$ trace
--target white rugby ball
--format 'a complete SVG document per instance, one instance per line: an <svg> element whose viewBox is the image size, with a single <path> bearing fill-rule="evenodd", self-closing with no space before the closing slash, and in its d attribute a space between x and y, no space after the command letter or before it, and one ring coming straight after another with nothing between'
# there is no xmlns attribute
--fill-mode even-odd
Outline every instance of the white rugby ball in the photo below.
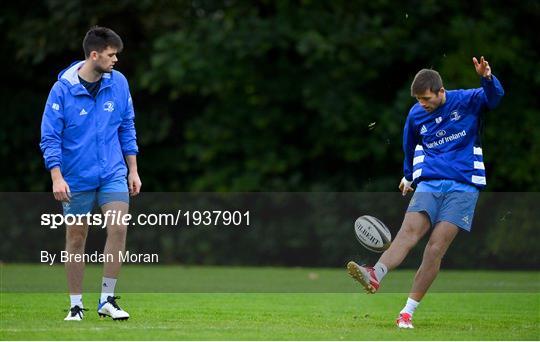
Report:
<svg viewBox="0 0 540 342"><path fill-rule="evenodd" d="M354 223L355 234L359 242L367 249L374 252L381 253L385 251L390 245L392 237L390 232L386 225L376 218L368 215L365 215L358 218Z"/></svg>

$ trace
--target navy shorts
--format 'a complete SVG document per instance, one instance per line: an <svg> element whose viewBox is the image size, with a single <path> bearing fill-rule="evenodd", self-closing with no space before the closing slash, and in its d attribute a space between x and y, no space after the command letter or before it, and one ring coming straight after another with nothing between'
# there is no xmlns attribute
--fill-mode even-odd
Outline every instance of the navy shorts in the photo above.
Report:
<svg viewBox="0 0 540 342"><path fill-rule="evenodd" d="M419 183L411 200L408 207L407 212L424 212L428 215L432 228L439 222L444 221L449 222L470 233L476 205L479 195L478 189L474 186L450 180L427 180Z"/></svg>
<svg viewBox="0 0 540 342"><path fill-rule="evenodd" d="M117 178L107 182L95 190L71 193L70 202L62 202L64 215L70 214L77 215L84 215L88 213L91 213L96 204L100 207L108 203L118 201L129 203L129 195L126 177Z"/></svg>

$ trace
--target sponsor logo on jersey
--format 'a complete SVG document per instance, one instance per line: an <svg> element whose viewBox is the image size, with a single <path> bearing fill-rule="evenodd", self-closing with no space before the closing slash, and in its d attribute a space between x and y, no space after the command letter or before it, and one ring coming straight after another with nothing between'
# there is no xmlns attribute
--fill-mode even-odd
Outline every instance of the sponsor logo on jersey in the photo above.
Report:
<svg viewBox="0 0 540 342"><path fill-rule="evenodd" d="M420 134L425 134L427 131L427 129L425 125L422 125L420 132Z"/></svg>
<svg viewBox="0 0 540 342"><path fill-rule="evenodd" d="M440 129L437 133L437 137L441 137L440 138L431 142L428 142L424 145L428 148L435 148L443 145L449 142L466 137L467 133L464 129L460 132L456 133L446 136L446 131Z"/></svg>
<svg viewBox="0 0 540 342"><path fill-rule="evenodd" d="M83 108L80 112L80 114L81 116L86 115L89 113Z"/></svg>
<svg viewBox="0 0 540 342"><path fill-rule="evenodd" d="M441 123L442 121L442 116L441 118L440 116L436 118L435 121L437 124Z"/></svg>

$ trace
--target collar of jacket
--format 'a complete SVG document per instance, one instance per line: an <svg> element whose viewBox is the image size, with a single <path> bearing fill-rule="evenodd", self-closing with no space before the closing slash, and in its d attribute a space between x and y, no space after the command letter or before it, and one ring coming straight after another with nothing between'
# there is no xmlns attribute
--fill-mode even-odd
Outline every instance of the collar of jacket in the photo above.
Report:
<svg viewBox="0 0 540 342"><path fill-rule="evenodd" d="M76 96L79 95L89 95L87 91L84 87L80 82L78 76L78 71L85 61L80 61L74 63L63 72L59 78L60 81L67 85L72 95ZM114 82L112 77L113 73L105 73L102 75L102 79L101 86L99 92L106 88L111 86Z"/></svg>

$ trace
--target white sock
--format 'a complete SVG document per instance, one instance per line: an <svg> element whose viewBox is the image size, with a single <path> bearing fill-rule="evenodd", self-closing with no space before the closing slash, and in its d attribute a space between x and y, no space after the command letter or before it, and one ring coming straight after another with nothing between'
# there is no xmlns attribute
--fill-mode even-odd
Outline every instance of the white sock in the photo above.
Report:
<svg viewBox="0 0 540 342"><path fill-rule="evenodd" d="M78 306L81 308L83 308L82 299L82 294L72 295L70 293L70 306L71 304L70 308L75 307L73 306Z"/></svg>
<svg viewBox="0 0 540 342"><path fill-rule="evenodd" d="M386 266L382 263L381 262L377 262L374 267L375 273L377 278L380 283L386 274L387 274L388 270Z"/></svg>
<svg viewBox="0 0 540 342"><path fill-rule="evenodd" d="M107 297L109 296L113 297L114 295L117 279L104 277L102 279L102 290L100 299L100 303L107 301Z"/></svg>
<svg viewBox="0 0 540 342"><path fill-rule="evenodd" d="M405 306L400 312L401 313L407 313L411 315L412 316L417 307L417 306L421 303L414 300L409 297Z"/></svg>

